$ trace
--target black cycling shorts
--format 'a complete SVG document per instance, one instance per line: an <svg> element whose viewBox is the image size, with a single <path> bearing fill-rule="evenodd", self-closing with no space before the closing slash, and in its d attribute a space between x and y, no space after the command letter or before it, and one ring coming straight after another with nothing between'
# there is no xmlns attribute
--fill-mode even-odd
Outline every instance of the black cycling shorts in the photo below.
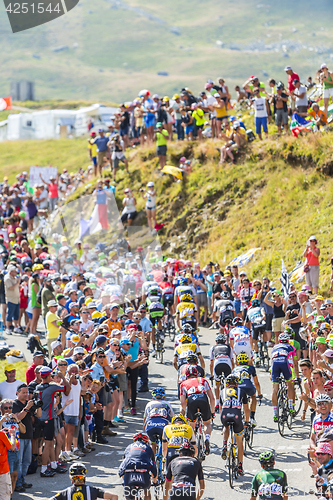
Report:
<svg viewBox="0 0 333 500"><path fill-rule="evenodd" d="M235 435L239 435L243 432L244 428L242 419L241 410L238 410L228 408L222 409L220 417L222 425L225 427L233 423L233 427Z"/></svg>
<svg viewBox="0 0 333 500"><path fill-rule="evenodd" d="M158 321L162 319L162 316L158 317L151 318L153 317L151 317L149 318L153 326L154 327L156 326L154 325L158 324Z"/></svg>
<svg viewBox="0 0 333 500"><path fill-rule="evenodd" d="M230 374L232 370L230 366L226 363L222 363L222 362L214 366L214 378L217 382L219 376L224 372L225 378Z"/></svg>
<svg viewBox="0 0 333 500"><path fill-rule="evenodd" d="M181 321L181 326L185 326L183 325L187 324L191 325L195 332L197 329L197 324L196 319L188 318L183 318Z"/></svg>
<svg viewBox="0 0 333 500"><path fill-rule="evenodd" d="M195 486L191 486L177 487L173 486L169 493L169 500L195 500L196 498L195 490Z"/></svg>
<svg viewBox="0 0 333 500"><path fill-rule="evenodd" d="M163 296L163 303L164 307L172 307L172 306L174 302L174 295L172 294L166 294L164 295Z"/></svg>
<svg viewBox="0 0 333 500"><path fill-rule="evenodd" d="M234 318L234 312L230 310L228 310L226 311L221 313L219 319L219 324L221 327L225 327L228 323L231 324Z"/></svg>
<svg viewBox="0 0 333 500"><path fill-rule="evenodd" d="M264 333L266 330L266 323L261 324L263 325L257 326L252 325L253 335L253 340L258 340L259 336L259 334Z"/></svg>
<svg viewBox="0 0 333 500"><path fill-rule="evenodd" d="M136 488L134 487L139 487L140 490L148 490L151 485L149 472L142 472L132 471L130 472L125 472L124 477L124 494L126 499L132 499L136 498Z"/></svg>
<svg viewBox="0 0 333 500"><path fill-rule="evenodd" d="M166 468L174 458L179 456L179 450L178 448L174 448L170 447L167 451L166 462Z"/></svg>
<svg viewBox="0 0 333 500"><path fill-rule="evenodd" d="M50 420L43 422L42 421L43 431L43 436L45 441L53 441L53 440L55 436L55 432L54 419L50 419Z"/></svg>
<svg viewBox="0 0 333 500"><path fill-rule="evenodd" d="M208 398L206 394L193 394L188 397L187 404L187 411L186 415L188 419L192 422L196 420L196 413L201 412L202 417L203 421L208 421L211 417L211 413L210 406Z"/></svg>

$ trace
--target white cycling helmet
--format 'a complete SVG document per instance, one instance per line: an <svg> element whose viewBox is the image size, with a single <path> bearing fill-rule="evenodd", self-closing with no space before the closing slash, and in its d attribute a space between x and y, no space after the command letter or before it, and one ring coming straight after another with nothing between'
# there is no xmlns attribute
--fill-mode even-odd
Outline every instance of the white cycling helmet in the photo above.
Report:
<svg viewBox="0 0 333 500"><path fill-rule="evenodd" d="M328 394L319 394L315 399L316 404L323 402L331 403L332 401Z"/></svg>

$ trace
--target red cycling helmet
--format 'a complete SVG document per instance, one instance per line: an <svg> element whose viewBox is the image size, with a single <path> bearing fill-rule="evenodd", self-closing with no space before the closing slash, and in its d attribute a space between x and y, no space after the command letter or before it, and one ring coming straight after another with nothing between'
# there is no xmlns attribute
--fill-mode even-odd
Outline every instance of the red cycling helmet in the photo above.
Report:
<svg viewBox="0 0 333 500"><path fill-rule="evenodd" d="M149 443L149 438L147 434L145 433L139 432L133 436L133 440L134 442L138 440L142 441L146 443Z"/></svg>
<svg viewBox="0 0 333 500"><path fill-rule="evenodd" d="M196 367L197 366L191 365L189 366L188 366L185 373L186 379L192 376L194 377L198 377L198 371Z"/></svg>
<svg viewBox="0 0 333 500"><path fill-rule="evenodd" d="M186 441L181 445L179 449L179 453L195 453L195 449L193 445L188 441Z"/></svg>
<svg viewBox="0 0 333 500"><path fill-rule="evenodd" d="M324 388L332 389L333 387L333 381L330 380L328 381L324 384Z"/></svg>

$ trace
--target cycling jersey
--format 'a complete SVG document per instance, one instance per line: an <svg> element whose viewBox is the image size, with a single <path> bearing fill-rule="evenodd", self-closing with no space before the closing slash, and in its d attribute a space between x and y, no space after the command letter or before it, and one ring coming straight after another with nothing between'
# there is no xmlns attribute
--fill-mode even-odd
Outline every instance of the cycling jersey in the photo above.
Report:
<svg viewBox="0 0 333 500"><path fill-rule="evenodd" d="M182 338L183 334L182 332L175 337L175 346L176 348L179 344L180 346L180 339ZM195 334L191 333L192 334L186 334L189 335L191 337L192 341L192 343L199 345L197 336Z"/></svg>
<svg viewBox="0 0 333 500"><path fill-rule="evenodd" d="M296 352L293 346L288 343L284 344L281 343L274 346L272 350L271 356L272 360L272 383L278 383L277 379L282 373L286 381L292 379L293 358L296 357Z"/></svg>
<svg viewBox="0 0 333 500"><path fill-rule="evenodd" d="M196 296L196 292L194 287L187 285L184 286L182 285L175 287L175 295L177 298L179 303L181 299L181 296L187 293L194 297Z"/></svg>
<svg viewBox="0 0 333 500"><path fill-rule="evenodd" d="M175 349L174 354L178 359L178 368L183 364L187 363L186 362L187 355L191 352L195 353L198 357L201 354L198 345L193 343L185 343L178 345Z"/></svg>
<svg viewBox="0 0 333 500"><path fill-rule="evenodd" d="M143 295L147 295L148 292L150 288L155 287L153 288L159 287L158 283L155 281L147 281L143 283L142 287L142 291Z"/></svg>
<svg viewBox="0 0 333 500"><path fill-rule="evenodd" d="M255 385L254 387L253 379L256 375L256 369L251 365L242 365L235 367L232 373L238 376L240 380L238 386L238 387L242 389L246 392L247 396L253 396L256 392Z"/></svg>
<svg viewBox="0 0 333 500"><path fill-rule="evenodd" d="M177 306L176 310L176 314L180 316L179 317L183 324L189 321L184 321L186 320L195 320L195 315L197 311L197 307L195 303L193 302L180 302Z"/></svg>
<svg viewBox="0 0 333 500"><path fill-rule="evenodd" d="M204 377L205 373L203 368L201 366L197 365L191 365L187 363L182 365L181 365L178 370L178 378L179 384L184 381L186 380L186 369L190 366L196 366L197 369L200 377Z"/></svg>
<svg viewBox="0 0 333 500"><path fill-rule="evenodd" d="M234 303L229 300L220 300L219 303L219 313L220 311L219 322L220 326L223 327L229 322L230 324L233 319L234 319L235 313L235 309L233 304Z"/></svg>
<svg viewBox="0 0 333 500"><path fill-rule="evenodd" d="M172 417L174 413L170 403L166 402L167 401L153 400L155 401L150 401L146 406L144 414L144 419L149 419L157 417L167 419L170 423L171 421L171 417Z"/></svg>
<svg viewBox="0 0 333 500"><path fill-rule="evenodd" d="M157 472L153 451L151 447L147 444L142 441L135 441L128 446L125 450L125 457L120 466L118 472L120 477L124 475L126 471L127 472L135 471L152 472L153 475L156 476Z"/></svg>
<svg viewBox="0 0 333 500"><path fill-rule="evenodd" d="M199 460L193 457L186 456L182 456L175 459L169 464L166 477L166 481L172 481L173 486L181 488L188 486L195 486L197 476L199 481L204 479L203 473L202 466Z"/></svg>
<svg viewBox="0 0 333 500"><path fill-rule="evenodd" d="M148 311L151 319L154 318L159 318L163 317L164 311L164 307L162 303L158 302L152 302L148 307Z"/></svg>
<svg viewBox="0 0 333 500"><path fill-rule="evenodd" d="M244 390L240 388L229 387L225 387L221 392L220 397L220 404L222 407L222 409L220 417L222 425L225 426L233 424L234 431L235 435L242 435L244 428L242 418L242 411L241 413L242 404L247 404L247 396Z"/></svg>
<svg viewBox="0 0 333 500"><path fill-rule="evenodd" d="M324 420L323 422L322 417L323 416L319 415L315 416L312 423L312 427L311 432L315 434L316 437L321 430L326 430L329 428L333 427L333 412L329 412L327 416Z"/></svg>
<svg viewBox="0 0 333 500"><path fill-rule="evenodd" d="M187 424L183 423L181 424L170 424L165 427L163 432L162 441L168 443L168 448L174 448L179 449L181 445L188 441L192 444L196 443L194 432L191 426Z"/></svg>
<svg viewBox="0 0 333 500"><path fill-rule="evenodd" d="M147 294L147 298L146 302L148 306L152 303L156 302L160 302L162 297L162 291L159 286L158 288L154 286L149 289ZM151 293L154 291L154 294ZM157 294L156 292L157 290Z"/></svg>
<svg viewBox="0 0 333 500"><path fill-rule="evenodd" d="M234 342L237 342L240 338L244 339L242 338L250 339L251 337L251 333L249 329L245 326L237 326L231 330L229 335L230 337L230 339L234 339Z"/></svg>
<svg viewBox="0 0 333 500"><path fill-rule="evenodd" d="M225 363L231 367L232 366L231 361L232 356L233 358L233 350L229 345L223 344L218 344L216 345L211 347L210 350L210 360L213 361L214 359L214 366L215 366L220 363Z"/></svg>
<svg viewBox="0 0 333 500"><path fill-rule="evenodd" d="M252 481L252 496L257 496L258 494L261 500L266 500L270 499L277 500L282 500L284 495L287 493L287 478L286 474L282 471L277 469L265 469L256 474Z"/></svg>
<svg viewBox="0 0 333 500"><path fill-rule="evenodd" d="M247 316L249 321L251 322L254 340L258 340L259 336L259 334L264 332L266 328L266 322L263 316L264 312L264 309L260 307L251 307L247 312Z"/></svg>
<svg viewBox="0 0 333 500"><path fill-rule="evenodd" d="M207 380L201 377L193 377L183 382L182 383L180 387L180 395L187 397L191 396L195 394L207 394L207 392L211 389Z"/></svg>
<svg viewBox="0 0 333 500"><path fill-rule="evenodd" d="M73 485L59 492L51 498L53 499L60 500L95 500L98 498L103 498L105 493L102 489L91 486L85 485Z"/></svg>

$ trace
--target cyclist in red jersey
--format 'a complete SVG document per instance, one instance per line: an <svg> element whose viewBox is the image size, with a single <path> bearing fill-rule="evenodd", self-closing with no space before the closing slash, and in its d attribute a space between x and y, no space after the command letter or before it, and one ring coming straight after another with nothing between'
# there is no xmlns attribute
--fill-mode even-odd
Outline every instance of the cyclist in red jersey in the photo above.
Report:
<svg viewBox="0 0 333 500"><path fill-rule="evenodd" d="M210 452L210 436L212 431L211 420L213 414L214 416L215 402L213 393L209 383L205 378L199 376L197 368L191 364L186 371L186 380L181 383L180 388L180 400L183 411L186 412L186 416L192 428L194 429L197 418L196 414L200 411L201 413L204 426L205 438L205 452L207 456Z"/></svg>

